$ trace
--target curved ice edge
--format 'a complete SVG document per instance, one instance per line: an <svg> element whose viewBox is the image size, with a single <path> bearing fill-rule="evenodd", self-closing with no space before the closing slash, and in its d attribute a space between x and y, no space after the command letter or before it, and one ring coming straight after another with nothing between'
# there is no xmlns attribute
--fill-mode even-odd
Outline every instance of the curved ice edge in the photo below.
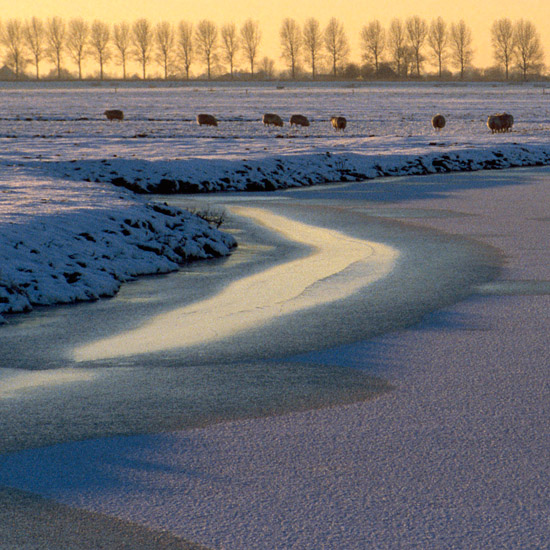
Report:
<svg viewBox="0 0 550 550"><path fill-rule="evenodd" d="M239 207L234 209L237 213L281 234L286 238L311 248L312 252L306 257L290 261L236 281L211 298L157 316L136 329L84 345L74 350L72 358L78 362L91 361L169 350L217 341L266 323L276 318L346 298L366 286L387 276L393 269L400 254L397 249L383 244L351 237L338 231L299 222L264 209Z"/></svg>

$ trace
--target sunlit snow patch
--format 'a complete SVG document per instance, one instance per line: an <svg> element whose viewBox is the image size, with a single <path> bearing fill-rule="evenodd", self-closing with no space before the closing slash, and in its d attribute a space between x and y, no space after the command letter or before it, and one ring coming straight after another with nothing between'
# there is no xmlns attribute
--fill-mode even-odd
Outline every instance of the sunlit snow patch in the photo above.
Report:
<svg viewBox="0 0 550 550"><path fill-rule="evenodd" d="M78 361L88 361L160 351L195 345L222 339L267 322L273 318L346 298L361 288L390 274L399 255L397 250L385 245L351 237L337 231L305 224L260 209L238 208L238 212L291 239L311 247L313 251L306 257L277 265L260 273L239 279L211 298L156 316L139 328L77 348L73 357Z"/></svg>

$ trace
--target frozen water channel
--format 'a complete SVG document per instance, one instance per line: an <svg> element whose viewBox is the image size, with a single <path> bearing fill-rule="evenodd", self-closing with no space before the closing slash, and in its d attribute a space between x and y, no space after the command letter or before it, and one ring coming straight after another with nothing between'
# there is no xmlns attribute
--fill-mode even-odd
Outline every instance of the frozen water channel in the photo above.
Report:
<svg viewBox="0 0 550 550"><path fill-rule="evenodd" d="M475 243L373 216L371 211L364 211L356 195L368 187L356 184L272 195L242 194L201 198L199 207L226 208L229 219L223 227L235 235L241 245L229 258L191 264L176 274L144 278L124 286L115 298L87 304L37 310L2 327L3 384L0 422L11 435L3 443L3 451L66 440L200 425L221 419L262 415L361 399L388 388L384 381L345 367L288 365L285 357L360 340L418 320L428 312L467 295L473 285L491 276L499 259L493 250ZM196 207L197 199L177 197L170 200L175 205Z"/></svg>
<svg viewBox="0 0 550 550"><path fill-rule="evenodd" d="M227 226L243 244L230 259L193 265L173 276L151 278L124 287L120 297L100 303L38 312L8 327L3 345L14 361L25 348L28 361L42 357L50 370L20 372L0 402L4 451L27 450L1 456L0 483L66 503L78 516L79 533L95 512L174 535L215 548L381 548L410 547L543 548L548 532L546 513L548 468L547 393L548 340L547 169L415 178L334 186L268 195L236 195L206 199L231 211ZM239 280L312 256L312 245L297 242L244 216L250 209L400 251L391 272L345 297L278 317L251 329L188 347L74 363L71 357L77 347L137 328L155 316L213 298ZM40 540L45 526L33 515L33 540ZM66 513L48 501L56 528ZM45 345L64 334L58 345Z"/></svg>

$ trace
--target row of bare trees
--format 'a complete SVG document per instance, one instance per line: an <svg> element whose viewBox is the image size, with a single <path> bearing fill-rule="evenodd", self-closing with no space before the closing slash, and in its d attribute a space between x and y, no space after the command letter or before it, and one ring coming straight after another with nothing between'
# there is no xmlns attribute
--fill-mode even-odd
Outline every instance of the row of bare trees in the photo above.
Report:
<svg viewBox="0 0 550 550"><path fill-rule="evenodd" d="M494 21L491 30L491 36L495 60L503 67L506 77L508 80L510 67L514 63L521 72L525 80L527 74L531 71L540 71L543 65L544 53L538 33L533 23L522 19L514 23L506 18Z"/></svg>
<svg viewBox="0 0 550 550"><path fill-rule="evenodd" d="M12 68L17 78L21 76L27 64L33 63L36 79L40 79L40 65L46 59L55 65L58 78L63 74L62 62L68 53L78 68L78 77L82 78L82 69L84 61L91 56L98 62L99 76L103 80L105 63L114 59L121 65L123 79L127 78L127 62L132 59L141 65L142 78L146 79L148 66L153 59L163 68L164 77L168 78L179 65L188 79L191 65L197 56L204 64L210 79L213 65L219 61L219 38L217 26L212 21L203 20L194 28L193 24L183 21L176 26L166 21L153 25L146 19L140 19L131 24L123 22L110 27L105 23L97 20L90 24L81 18L72 19L67 22L59 17L53 17L45 21L34 17L26 21L12 19L0 26L0 42L5 48L5 63ZM238 31L234 23L221 27L221 37L223 48L223 60L229 63L232 76L237 52L241 50L248 62L253 76L258 55L261 36L258 23L248 19Z"/></svg>
<svg viewBox="0 0 550 550"><path fill-rule="evenodd" d="M436 66L440 77L447 61L457 68L462 79L466 69L471 65L473 54L472 32L463 20L449 25L440 17L429 22L415 15L405 20L393 19L386 31L376 19L361 29L361 46L364 60L372 64L378 74L383 55L387 54L397 75L406 75L411 68L420 77L423 62L428 59ZM514 63L525 79L530 71L541 71L544 55L539 35L533 23L522 19L515 22L505 18L494 21L491 30L491 36L494 59L504 71L507 80L510 68Z"/></svg>
<svg viewBox="0 0 550 550"><path fill-rule="evenodd" d="M437 68L439 76L441 76L446 62L450 60L458 69L463 79L465 69L471 64L473 53L471 31L463 20L449 26L440 16L429 23L416 15L405 20L394 18L386 31L378 20L371 21L361 29L361 47L364 60L374 66L376 74L380 71L381 63L387 59L398 76L406 76L413 72L420 76L423 64L428 57ZM429 50L428 56L425 50Z"/></svg>
<svg viewBox="0 0 550 550"><path fill-rule="evenodd" d="M153 25L148 19L139 19L132 23L122 22L111 26L99 20L89 23L80 17L66 21L58 16L44 20L34 17L28 20L11 19L0 25L0 42L5 48L5 61L19 79L27 66L32 63L37 80L41 77L40 66L46 59L54 64L58 79L64 75L63 63L68 55L76 65L79 79L83 77L83 65L90 57L97 63L99 78L103 80L105 66L109 61L120 65L123 80L127 78L127 63L133 61L140 63L142 79L146 78L151 62L155 61L162 69L165 79L182 72L189 79L191 64L201 62L210 80L215 68L225 65L232 79L239 62L245 61L252 77L258 69L269 76L274 72L274 61L266 57L259 59L259 51L262 35L258 23L250 18L239 27L233 22L218 27L213 21L203 20L195 25L185 20L176 25L166 21ZM360 42L363 61L373 68L374 74L381 75L383 68L391 68L392 73L400 77L411 75L420 76L426 61L436 67L440 77L448 63L457 68L461 78L471 65L474 51L471 30L463 20L449 25L440 16L429 23L416 15L405 20L394 18L386 30L377 19L370 22L361 29ZM295 79L305 65L314 80L322 63L328 67L333 76L339 75L347 62L350 52L349 42L342 23L333 17L323 29L315 18L309 18L302 26L291 18L284 18L280 28L281 57L287 63L289 76ZM506 18L494 21L491 30L494 58L508 79L510 69L515 66L525 78L530 72L542 70L544 54L539 36L534 24L523 19L513 22Z"/></svg>

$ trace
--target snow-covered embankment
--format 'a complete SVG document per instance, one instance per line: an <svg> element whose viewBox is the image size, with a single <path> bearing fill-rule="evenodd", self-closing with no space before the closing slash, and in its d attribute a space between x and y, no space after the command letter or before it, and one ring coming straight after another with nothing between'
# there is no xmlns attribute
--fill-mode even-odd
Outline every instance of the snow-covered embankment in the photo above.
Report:
<svg viewBox="0 0 550 550"><path fill-rule="evenodd" d="M227 255L236 244L234 238L215 229L202 219L175 208L147 203L129 192L102 184L70 181L50 178L35 179L3 166L0 182L0 314L27 311L36 306L96 299L101 296L115 295L121 283L139 275L171 272L185 261Z"/></svg>
<svg viewBox="0 0 550 550"><path fill-rule="evenodd" d="M147 158L136 158L131 149L119 153L117 158L88 158L31 162L27 166L53 176L70 179L111 183L139 193L198 193L228 191L267 191L325 183L359 181L383 177L406 176L465 171L490 170L550 164L550 146L540 141L526 143L487 139L490 135L478 139L455 143L432 141L424 136L410 139L342 139L337 144L326 140L274 140L279 147L273 147L273 141L247 142L247 159L229 146L223 152L197 148L195 154L186 158L155 160ZM286 142L293 145L283 145L278 142Z"/></svg>

